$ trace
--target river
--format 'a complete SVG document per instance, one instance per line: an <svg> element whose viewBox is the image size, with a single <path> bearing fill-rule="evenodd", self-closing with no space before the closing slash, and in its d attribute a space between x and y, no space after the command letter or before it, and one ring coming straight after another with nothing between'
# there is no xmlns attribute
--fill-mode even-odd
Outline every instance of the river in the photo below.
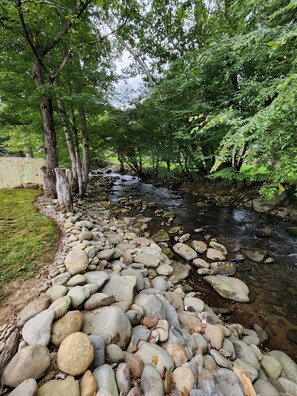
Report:
<svg viewBox="0 0 297 396"><path fill-rule="evenodd" d="M142 182L137 177L108 173L104 175L112 182L109 198L111 202L116 202L121 197L130 197L148 202L155 201L158 206L166 211L174 211L176 215L174 225L180 224L185 233L191 233L191 239L203 239L206 235L210 235L226 246L231 255L227 257L232 259L232 251L242 249L266 251L268 255L274 259L274 264L256 263L246 258L243 262L238 262L236 276L248 285L250 292L250 304L231 302L221 297L204 281L202 276L198 275L194 266L188 282L197 292L201 293L202 299L211 306L228 308L232 313L232 321L236 320L250 329L252 323L256 323L263 327L270 337L270 341L268 345L269 349L282 349L297 361L297 244L297 238L287 232L286 228L293 225L288 222L244 208L222 207L213 206L207 210L200 210L196 204L199 198L190 194L177 192L169 189ZM154 210L147 209L145 213L154 219L149 225L149 230L153 232L160 227L162 218L154 216ZM266 227L272 228L272 236L268 238L258 238L255 234L255 229ZM203 228L205 233L197 234L193 231L198 228Z"/></svg>

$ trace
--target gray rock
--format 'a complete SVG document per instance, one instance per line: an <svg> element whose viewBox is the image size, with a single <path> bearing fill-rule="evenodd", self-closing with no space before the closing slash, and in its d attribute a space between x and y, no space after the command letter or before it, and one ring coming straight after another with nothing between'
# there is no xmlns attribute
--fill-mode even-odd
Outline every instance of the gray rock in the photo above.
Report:
<svg viewBox="0 0 297 396"><path fill-rule="evenodd" d="M225 262L215 262L211 263L211 268L215 273L220 275L231 276L235 274L237 269L237 267L235 263L233 262L223 261Z"/></svg>
<svg viewBox="0 0 297 396"><path fill-rule="evenodd" d="M142 316L140 313L133 310L128 310L127 312L126 310L126 315L129 319L130 323L131 323L132 327L136 326L140 323Z"/></svg>
<svg viewBox="0 0 297 396"><path fill-rule="evenodd" d="M90 310L110 305L115 302L115 300L103 293L96 293L92 295L91 295L85 303L84 306L85 309ZM109 303L106 302L108 301Z"/></svg>
<svg viewBox="0 0 297 396"><path fill-rule="evenodd" d="M50 364L50 357L48 349L44 346L40 345L32 345L23 348L15 355L6 367L3 374L3 384L14 388L21 384L24 381L31 378L35 379L40 377L48 368Z"/></svg>
<svg viewBox="0 0 297 396"><path fill-rule="evenodd" d="M191 269L191 268L187 263L186 265L183 263L175 261L172 261L172 264L173 272L169 280L176 284L185 279L189 276L189 273Z"/></svg>
<svg viewBox="0 0 297 396"><path fill-rule="evenodd" d="M117 301L125 301L132 305L136 286L136 276L126 275L128 276L112 276L102 290L102 292L109 296L114 296Z"/></svg>
<svg viewBox="0 0 297 396"><path fill-rule="evenodd" d="M10 396L35 396L37 392L38 387L37 383L35 379L31 378L24 381L13 390L10 394Z"/></svg>
<svg viewBox="0 0 297 396"><path fill-rule="evenodd" d="M236 354L236 358L239 358L244 360L248 363L252 365L256 370L260 370L260 364L253 350L247 345L243 342L239 340L237 340L233 342Z"/></svg>
<svg viewBox="0 0 297 396"><path fill-rule="evenodd" d="M52 302L66 295L68 291L68 289L66 286L62 285L55 285L53 286L47 290L46 295L48 295L50 297L51 301Z"/></svg>
<svg viewBox="0 0 297 396"><path fill-rule="evenodd" d="M134 298L134 303L141 307L144 310L145 316L157 316L161 319L165 319L166 317L165 311L161 302L160 298L154 295L146 294L139 294Z"/></svg>
<svg viewBox="0 0 297 396"><path fill-rule="evenodd" d="M255 251L243 250L243 252L249 259L258 263L260 263L264 260L265 256L265 252Z"/></svg>
<svg viewBox="0 0 297 396"><path fill-rule="evenodd" d="M24 340L28 345L32 345L37 344L46 346L50 343L51 328L55 315L54 311L49 309L42 312L35 316L31 319L26 322L23 328L22 335Z"/></svg>
<svg viewBox="0 0 297 396"><path fill-rule="evenodd" d="M226 256L227 256L227 250L225 246L219 243L214 240L211 240L209 244L210 247L221 252Z"/></svg>
<svg viewBox="0 0 297 396"><path fill-rule="evenodd" d="M113 257L115 253L116 252L114 248L110 248L112 249L105 249L101 251L97 254L97 258L100 260L105 260L110 261Z"/></svg>
<svg viewBox="0 0 297 396"><path fill-rule="evenodd" d="M90 221L86 220L83 220L79 221L75 223L75 227L82 228L88 228L86 229L91 230L93 227L93 223Z"/></svg>
<svg viewBox="0 0 297 396"><path fill-rule="evenodd" d="M121 393L125 395L130 391L131 387L130 370L127 364L125 363L120 363L116 371L116 380L118 388Z"/></svg>
<svg viewBox="0 0 297 396"><path fill-rule="evenodd" d="M205 260L198 258L194 260L193 261L192 263L195 267L200 268L209 269L210 265L210 264L205 261Z"/></svg>
<svg viewBox="0 0 297 396"><path fill-rule="evenodd" d="M90 335L89 338L94 350L94 358L92 364L93 368L96 368L104 364L105 364L105 342L102 336Z"/></svg>
<svg viewBox="0 0 297 396"><path fill-rule="evenodd" d="M198 257L197 252L193 249L187 245L183 243L178 243L173 246L173 250L179 255L185 259L188 260L192 260Z"/></svg>
<svg viewBox="0 0 297 396"><path fill-rule="evenodd" d="M104 390L109 392L112 396L117 396L119 395L115 378L114 372L110 365L105 364L93 370L93 375L96 381L99 392L100 391Z"/></svg>
<svg viewBox="0 0 297 396"><path fill-rule="evenodd" d="M261 361L261 366L267 376L271 378L277 379L280 375L282 371L282 367L280 363L272 356L266 355L264 355L262 360Z"/></svg>
<svg viewBox="0 0 297 396"><path fill-rule="evenodd" d="M179 327L180 325L177 313L173 306L170 304L166 298L159 294L157 296L161 302L162 304L163 311L165 312L165 318L168 322L170 327L171 326L174 326ZM160 319L162 319L161 316Z"/></svg>
<svg viewBox="0 0 297 396"><path fill-rule="evenodd" d="M200 254L202 254L206 252L207 248L207 247L206 243L200 240L195 241L195 240L191 242L191 245L194 250Z"/></svg>
<svg viewBox="0 0 297 396"><path fill-rule="evenodd" d="M111 345L107 345L105 350L106 354L106 362L111 365L115 363L116 365L124 360L124 354L121 348L115 344L109 344Z"/></svg>
<svg viewBox="0 0 297 396"><path fill-rule="evenodd" d="M271 201L265 200L262 198L257 198L253 199L252 203L254 210L260 213L265 213L269 211L273 208L273 205Z"/></svg>
<svg viewBox="0 0 297 396"><path fill-rule="evenodd" d="M61 274L56 276L56 277L52 279L52 284L55 285L65 285L71 277L71 274L69 272L65 272Z"/></svg>
<svg viewBox="0 0 297 396"><path fill-rule="evenodd" d="M282 377L279 377L277 381L282 387L285 390L286 394L291 395L289 396L297 395L297 384L294 382Z"/></svg>
<svg viewBox="0 0 297 396"><path fill-rule="evenodd" d="M76 309L81 307L86 300L90 297L90 293L89 289L88 289L83 286L76 286L72 288L71 288L69 292L68 293L68 297L69 295L71 299L71 303L72 307Z"/></svg>
<svg viewBox="0 0 297 396"><path fill-rule="evenodd" d="M81 274L79 273L84 273L88 267L89 261L87 254L82 250L71 250L67 255L65 259L65 265L68 272L72 275Z"/></svg>
<svg viewBox="0 0 297 396"><path fill-rule="evenodd" d="M167 291L168 287L168 285L165 279L162 276L158 276L151 280L152 287L163 291Z"/></svg>
<svg viewBox="0 0 297 396"><path fill-rule="evenodd" d="M69 280L67 283L67 286L71 287L84 285L87 281L86 277L80 274L78 274L69 279L71 280Z"/></svg>
<svg viewBox="0 0 297 396"><path fill-rule="evenodd" d="M225 260L226 257L225 256L221 251L211 248L208 248L206 254L207 258L213 261L221 261Z"/></svg>
<svg viewBox="0 0 297 396"><path fill-rule="evenodd" d="M268 381L262 379L258 379L254 384L254 388L257 394L261 395L262 396L279 396L279 393L275 387Z"/></svg>
<svg viewBox="0 0 297 396"><path fill-rule="evenodd" d="M70 296L65 296L56 300L52 303L48 309L54 311L55 315L55 320L59 319L67 313L71 305L71 300Z"/></svg>
<svg viewBox="0 0 297 396"><path fill-rule="evenodd" d="M255 336L250 335L246 335L242 337L242 341L248 345L253 345L251 344L258 346L262 343L261 342L257 335Z"/></svg>
<svg viewBox="0 0 297 396"><path fill-rule="evenodd" d="M186 296L184 299L184 303L185 309L189 307L191 307L193 308L195 312L201 312L205 309L204 308L205 305L203 301L197 298L193 297Z"/></svg>
<svg viewBox="0 0 297 396"><path fill-rule="evenodd" d="M213 376L214 380L214 382L218 390L225 396L245 396L245 392L244 392L240 381L236 374L233 373L233 371L224 368L220 368Z"/></svg>
<svg viewBox="0 0 297 396"><path fill-rule="evenodd" d="M129 320L125 314L122 309L116 306L110 306L97 309L84 313L84 317L83 332L90 335L99 335L103 337L106 344L117 344L119 347L124 348L126 347L130 339L131 333L131 325Z"/></svg>
<svg viewBox="0 0 297 396"><path fill-rule="evenodd" d="M124 276L131 275L136 277L136 290L139 291L143 290L144 288L144 279L141 271L135 269L129 268L121 271L121 275Z"/></svg>
<svg viewBox="0 0 297 396"><path fill-rule="evenodd" d="M80 396L80 392L78 380L77 382L74 377L70 376L68 376L63 380L52 380L48 382L41 386L38 390L37 396L51 396L55 395L64 396Z"/></svg>
<svg viewBox="0 0 297 396"><path fill-rule="evenodd" d="M230 361L220 354L217 350L213 349L211 349L209 353L213 358L217 364L218 366L232 370L232 365Z"/></svg>
<svg viewBox="0 0 297 396"><path fill-rule="evenodd" d="M281 364L282 368L281 376L287 379L296 383L297 385L297 364L285 353L281 351L274 350L269 352L268 351L267 355L272 356Z"/></svg>
<svg viewBox="0 0 297 396"><path fill-rule="evenodd" d="M83 314L79 311L71 311L66 313L63 317L53 323L51 331L51 341L55 346L59 346L66 337L71 334L80 331L82 326L83 320Z"/></svg>
<svg viewBox="0 0 297 396"><path fill-rule="evenodd" d="M249 302L249 296L248 298L249 290L247 285L240 280L236 278L232 278L221 275L217 275L213 276L208 276L204 277L204 280L211 284L214 289L223 297L229 299L240 302Z"/></svg>
<svg viewBox="0 0 297 396"><path fill-rule="evenodd" d="M168 371L172 371L174 367L174 362L171 356L162 348L157 345L142 341L139 344L138 352L137 350L136 355L140 357L145 364L149 364L156 361L155 366L156 369L162 376L166 368ZM156 360L155 355L157 358Z"/></svg>
<svg viewBox="0 0 297 396"><path fill-rule="evenodd" d="M20 327L24 326L24 325L27 321L35 316L48 308L51 302L50 297L46 295L42 295L24 307L17 317L17 326Z"/></svg>
<svg viewBox="0 0 297 396"><path fill-rule="evenodd" d="M141 378L141 387L144 395L147 396L164 396L164 393L163 382L158 371L157 371L155 367L150 364L146 364L143 371Z"/></svg>
<svg viewBox="0 0 297 396"><path fill-rule="evenodd" d="M135 263L139 263L144 265L147 267L151 267L155 268L156 267L161 263L162 259L162 258L159 253L155 254L142 253L138 254L134 257L134 261Z"/></svg>
<svg viewBox="0 0 297 396"><path fill-rule="evenodd" d="M238 368L250 379L252 383L258 378L258 370L253 367L252 365L241 359L237 359L233 362L234 366L234 367Z"/></svg>
<svg viewBox="0 0 297 396"><path fill-rule="evenodd" d="M83 275L86 277L88 285L89 284L95 284L99 286L98 289L101 289L108 280L109 278L108 274L104 271L96 271L92 272L87 272Z"/></svg>

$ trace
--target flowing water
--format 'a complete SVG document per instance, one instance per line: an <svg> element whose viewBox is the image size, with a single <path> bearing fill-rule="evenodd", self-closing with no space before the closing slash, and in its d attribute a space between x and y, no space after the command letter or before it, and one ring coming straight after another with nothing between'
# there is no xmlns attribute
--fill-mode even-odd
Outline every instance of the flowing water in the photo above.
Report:
<svg viewBox="0 0 297 396"><path fill-rule="evenodd" d="M185 233L189 231L192 239L202 239L206 235L210 235L226 246L230 253L238 248L256 251L266 251L268 255L274 259L274 264L255 263L247 259L237 264L238 268L236 276L247 284L250 290L251 303L247 304L231 302L222 298L197 274L196 269L192 269L189 283L197 291L201 293L203 299L212 306L229 308L232 312L231 322L237 321L250 328L252 323L257 323L263 327L271 337L269 348L281 349L289 354L297 362L297 252L297 238L286 231L285 229L293 224L248 209L227 207L223 208L214 206L207 210L199 210L196 204L199 199L191 194L181 193L142 182L136 177L111 173L105 175L112 183L109 200L116 202L119 197L130 197L148 202L153 201L157 203L159 208L175 212L176 218L173 225L180 224ZM268 238L258 238L255 234L255 229L267 227L272 228L272 236ZM153 215L153 210L147 210L145 214L154 217L154 221L149 223L151 232L160 227L160 223L163 219ZM195 234L194 229L204 228L204 234Z"/></svg>

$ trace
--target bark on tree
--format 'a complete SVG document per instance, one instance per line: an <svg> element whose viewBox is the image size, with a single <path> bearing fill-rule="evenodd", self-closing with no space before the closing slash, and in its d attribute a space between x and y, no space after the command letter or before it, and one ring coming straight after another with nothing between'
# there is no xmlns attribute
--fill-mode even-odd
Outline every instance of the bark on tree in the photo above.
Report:
<svg viewBox="0 0 297 396"><path fill-rule="evenodd" d="M72 186L72 173L70 169L60 168L55 168L56 180L56 187L59 205L60 207L60 211L63 213L72 212L73 210Z"/></svg>
<svg viewBox="0 0 297 396"><path fill-rule="evenodd" d="M80 125L81 125L82 138L83 152L82 168L83 184L84 188L83 193L85 192L87 187L89 175L90 163L89 142L88 134L87 129L87 125L86 114L84 109L81 105L79 108Z"/></svg>

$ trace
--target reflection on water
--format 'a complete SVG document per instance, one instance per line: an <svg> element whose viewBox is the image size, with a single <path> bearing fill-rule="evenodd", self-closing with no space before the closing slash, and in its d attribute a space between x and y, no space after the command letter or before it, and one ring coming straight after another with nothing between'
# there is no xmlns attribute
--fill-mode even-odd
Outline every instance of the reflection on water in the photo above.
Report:
<svg viewBox="0 0 297 396"><path fill-rule="evenodd" d="M205 228L205 234L209 234L215 237L228 248L229 253L236 247L252 250L266 251L274 260L275 264L258 264L247 260L243 263L238 263L239 270L236 276L248 284L254 299L272 314L286 318L292 325L297 326L297 289L296 285L297 265L297 248L296 237L289 234L285 229L292 224L279 219L275 219L249 209L227 207L223 208L214 206L206 210L197 208L197 197L190 194L176 192L166 188L158 187L142 182L136 177L111 173L106 175L113 183L110 195L110 200L115 203L119 197L130 197L134 199L140 199L147 202L152 201L156 202L158 206L167 211L172 210L176 213L175 224L181 224L184 232L190 232L192 237L200 239L202 235L194 234L194 228ZM272 236L268 238L258 238L255 234L255 229L267 227L272 228Z"/></svg>

